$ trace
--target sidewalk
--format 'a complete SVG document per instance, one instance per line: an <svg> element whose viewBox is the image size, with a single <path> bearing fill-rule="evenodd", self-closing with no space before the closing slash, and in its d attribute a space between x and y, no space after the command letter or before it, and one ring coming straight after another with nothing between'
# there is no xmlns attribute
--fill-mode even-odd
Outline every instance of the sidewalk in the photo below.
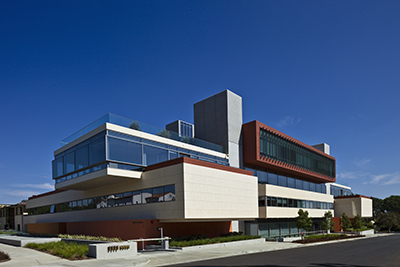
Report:
<svg viewBox="0 0 400 267"><path fill-rule="evenodd" d="M77 261L71 261L40 252L30 249L8 245L0 244L0 250L10 254L11 260L7 262L0 263L0 267L16 266L20 267L27 266L43 266L52 267L73 266L96 267L114 267L137 266L149 267L169 265L219 258L255 253L294 248L308 246L312 246L335 242L351 242L358 239L343 240L317 243L306 245L293 243L273 242L266 242L261 244L213 248L205 248L197 250L185 251L175 250L177 251L164 251L140 252L138 256L118 259L92 259ZM365 238L379 237L386 234L377 234L364 237Z"/></svg>

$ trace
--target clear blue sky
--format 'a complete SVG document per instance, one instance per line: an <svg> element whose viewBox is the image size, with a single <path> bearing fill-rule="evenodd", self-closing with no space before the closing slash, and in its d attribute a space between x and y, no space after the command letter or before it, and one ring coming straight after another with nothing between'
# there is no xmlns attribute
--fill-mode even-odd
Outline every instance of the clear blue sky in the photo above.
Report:
<svg viewBox="0 0 400 267"><path fill-rule="evenodd" d="M193 103L228 88L243 97L244 123L256 119L308 144L327 143L331 146L331 155L337 159L337 182L347 184L357 193L383 198L400 194L400 152L399 135L400 129L399 106L400 92L400 1L128 1L24 1L2 0L0 4L0 102L1 111L0 203L15 203L32 195L52 190L51 165L54 150L59 147L59 141L109 112L161 127L177 119L193 122Z"/></svg>

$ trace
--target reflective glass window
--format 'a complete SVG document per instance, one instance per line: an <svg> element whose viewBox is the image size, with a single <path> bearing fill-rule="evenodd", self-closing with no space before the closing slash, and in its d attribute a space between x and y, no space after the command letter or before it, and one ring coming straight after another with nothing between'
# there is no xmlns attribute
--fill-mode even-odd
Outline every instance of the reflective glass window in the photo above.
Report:
<svg viewBox="0 0 400 267"><path fill-rule="evenodd" d="M263 184L269 183L268 182L268 174L265 172L261 171L257 171L258 181L258 183Z"/></svg>
<svg viewBox="0 0 400 267"><path fill-rule="evenodd" d="M281 186L286 187L287 185L286 180L286 176L282 176L280 175L278 176L279 178L279 186Z"/></svg>
<svg viewBox="0 0 400 267"><path fill-rule="evenodd" d="M277 198L277 205L278 207L282 207L282 198Z"/></svg>
<svg viewBox="0 0 400 267"><path fill-rule="evenodd" d="M145 145L143 147L143 165L147 166L161 162L168 160L168 151L164 149L154 147Z"/></svg>
<svg viewBox="0 0 400 267"><path fill-rule="evenodd" d="M122 193L118 194L115 194L115 205L118 206L123 206L125 205L125 201L124 197Z"/></svg>
<svg viewBox="0 0 400 267"><path fill-rule="evenodd" d="M169 159L173 159L178 158L178 153L174 151L169 151Z"/></svg>
<svg viewBox="0 0 400 267"><path fill-rule="evenodd" d="M276 185L278 185L278 175L272 173L268 173L268 180L269 184Z"/></svg>
<svg viewBox="0 0 400 267"><path fill-rule="evenodd" d="M169 186L164 186L164 201L175 201L175 185L167 185Z"/></svg>
<svg viewBox="0 0 400 267"><path fill-rule="evenodd" d="M85 146L75 151L76 169L78 170L84 168L88 166L88 146Z"/></svg>
<svg viewBox="0 0 400 267"><path fill-rule="evenodd" d="M164 200L164 187L156 187L158 188L153 188L153 191L152 202L163 202Z"/></svg>
<svg viewBox="0 0 400 267"><path fill-rule="evenodd" d="M142 145L137 143L131 142L124 140L112 138L108 137L108 159L113 160L142 165Z"/></svg>
<svg viewBox="0 0 400 267"><path fill-rule="evenodd" d="M276 197L272 197L271 200L271 206L277 206L277 198Z"/></svg>
<svg viewBox="0 0 400 267"><path fill-rule="evenodd" d="M84 199L83 201L82 199L82 208L84 209L88 209L88 199Z"/></svg>
<svg viewBox="0 0 400 267"><path fill-rule="evenodd" d="M147 203L151 203L152 201L152 189L146 189L142 190L142 202L143 204Z"/></svg>
<svg viewBox="0 0 400 267"><path fill-rule="evenodd" d="M290 177L287 177L287 187L291 188L295 188L295 179Z"/></svg>
<svg viewBox="0 0 400 267"><path fill-rule="evenodd" d="M100 162L105 160L105 143L104 138L101 138L89 144L89 165L92 165Z"/></svg>
<svg viewBox="0 0 400 267"><path fill-rule="evenodd" d="M71 153L70 153L65 156L64 157L64 173L69 173L75 171L75 159L74 152L73 152Z"/></svg>
<svg viewBox="0 0 400 267"><path fill-rule="evenodd" d="M136 191L132 192L132 201L133 205L140 204L142 203L142 198L141 191Z"/></svg>
<svg viewBox="0 0 400 267"><path fill-rule="evenodd" d="M270 235L271 237L275 236L279 236L280 234L280 224L278 223L271 223L270 226Z"/></svg>
<svg viewBox="0 0 400 267"><path fill-rule="evenodd" d="M310 191L311 191L315 192L315 188L316 190L315 185L315 184L311 182L310 182L309 186L310 184Z"/></svg>
<svg viewBox="0 0 400 267"><path fill-rule="evenodd" d="M55 178L63 175L63 157L56 159L53 162L52 171L53 169L53 178Z"/></svg>
<svg viewBox="0 0 400 267"><path fill-rule="evenodd" d="M297 230L296 224L295 222L291 222L289 223L290 227L290 234L294 234L298 233L298 228Z"/></svg>
<svg viewBox="0 0 400 267"><path fill-rule="evenodd" d="M281 235L288 235L290 234L289 225L288 223L282 223L280 224L281 228Z"/></svg>
<svg viewBox="0 0 400 267"><path fill-rule="evenodd" d="M282 201L282 206L284 207L288 207L288 200L285 198L283 198Z"/></svg>
<svg viewBox="0 0 400 267"><path fill-rule="evenodd" d="M271 199L271 197L267 197L267 206L272 206Z"/></svg>
<svg viewBox="0 0 400 267"><path fill-rule="evenodd" d="M303 190L305 190L309 191L310 187L309 188L310 183L306 181L303 181Z"/></svg>
<svg viewBox="0 0 400 267"><path fill-rule="evenodd" d="M315 184L315 192L316 192L320 193L321 191L321 184Z"/></svg>
<svg viewBox="0 0 400 267"><path fill-rule="evenodd" d="M303 181L298 179L296 179L296 189L301 189L302 191L303 187Z"/></svg>

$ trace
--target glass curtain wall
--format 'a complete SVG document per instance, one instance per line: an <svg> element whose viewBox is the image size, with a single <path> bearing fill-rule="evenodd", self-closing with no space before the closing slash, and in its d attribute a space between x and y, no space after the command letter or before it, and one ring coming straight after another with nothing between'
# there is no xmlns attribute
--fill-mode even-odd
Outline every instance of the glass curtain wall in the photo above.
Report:
<svg viewBox="0 0 400 267"><path fill-rule="evenodd" d="M270 132L264 129L260 129L259 136L260 134L260 156L267 157L273 159L299 167L309 170L331 177L335 177L334 161L315 152L307 149L282 138L277 136Z"/></svg>

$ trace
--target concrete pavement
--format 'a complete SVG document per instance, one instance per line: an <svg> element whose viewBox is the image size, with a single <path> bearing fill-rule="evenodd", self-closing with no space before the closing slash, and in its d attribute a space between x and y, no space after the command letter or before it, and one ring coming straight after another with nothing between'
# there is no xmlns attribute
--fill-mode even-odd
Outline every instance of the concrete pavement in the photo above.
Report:
<svg viewBox="0 0 400 267"><path fill-rule="evenodd" d="M103 266L108 267L114 267L137 266L149 267L178 264L183 263L212 259L255 253L309 246L314 246L328 243L328 242L315 243L306 245L293 243L273 242L266 242L261 244L256 244L237 246L230 246L215 248L204 248L196 250L182 251L181 250L141 252L137 256L133 257L116 259L92 259L76 261L71 261L40 252L31 249L2 244L0 244L0 250L10 254L11 260L7 262L0 263L0 267L16 266L20 267L27 266L31 267L36 266L61 267L72 266L95 267ZM334 242L351 242L358 239L347 239L349 240L330 241L329 243ZM364 238L378 237L387 234L379 234L375 235L369 235Z"/></svg>

